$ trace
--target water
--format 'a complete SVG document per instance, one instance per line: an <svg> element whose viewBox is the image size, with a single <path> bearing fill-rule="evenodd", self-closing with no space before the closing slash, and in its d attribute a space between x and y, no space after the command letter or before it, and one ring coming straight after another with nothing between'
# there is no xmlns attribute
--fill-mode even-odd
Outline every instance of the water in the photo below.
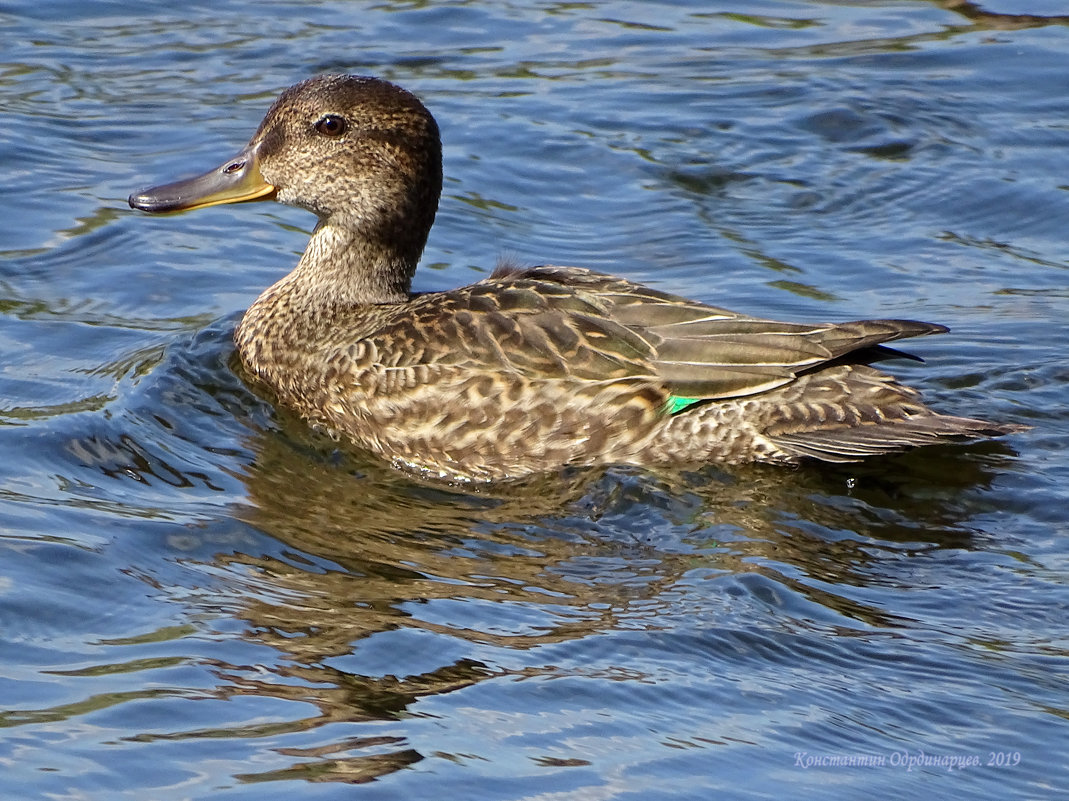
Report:
<svg viewBox="0 0 1069 801"><path fill-rule="evenodd" d="M489 799L1050 798L1069 787L1067 389L1069 187L1062 168L1069 143L1069 23L1059 2L995 0L986 5L923 2L431 3L304 2L146 4L139 2L0 3L0 257L0 494L0 797L15 799ZM328 69L380 74L419 93L439 119L446 145L446 190L416 288L446 288L484 277L500 256L598 267L753 314L803 320L906 316L949 324L954 332L911 346L927 363L893 365L939 409L1035 426L1003 443L933 450L846 467L580 471L477 494L418 482L319 438L254 394L233 373L230 333L243 308L293 264L314 221L301 211L263 203L153 219L124 207L129 191L215 165L242 146L281 87ZM976 759L964 770L916 760Z"/></svg>

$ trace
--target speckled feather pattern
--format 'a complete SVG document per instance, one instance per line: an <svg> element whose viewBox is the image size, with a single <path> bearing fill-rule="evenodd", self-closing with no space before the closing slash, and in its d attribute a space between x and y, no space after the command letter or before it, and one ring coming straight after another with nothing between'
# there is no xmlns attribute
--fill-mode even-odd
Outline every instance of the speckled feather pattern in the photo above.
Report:
<svg viewBox="0 0 1069 801"><path fill-rule="evenodd" d="M307 418L398 463L452 478L501 479L567 464L792 461L808 456L840 462L929 442L950 435L981 435L992 430L990 424L934 415L918 400L917 393L870 366L846 363L797 374L832 361L858 341L869 345L942 329L906 321L863 321L835 326L796 326L734 314L578 268L537 267L496 276L465 288L414 297L408 303L359 308L344 317L306 316L270 295L270 331L241 329L248 341L261 346L287 327L291 333L268 359L249 358L255 344L241 348L249 367L274 388L283 403L301 411ZM708 400L677 414L668 413L669 397L698 394ZM843 445L832 434L861 427L872 433L867 441ZM298 348L305 353L299 370L288 363ZM278 325L281 308L290 308L289 326ZM821 433L814 443L797 435Z"/></svg>
<svg viewBox="0 0 1069 801"><path fill-rule="evenodd" d="M810 325L779 322L741 315L585 269L551 266L500 269L482 282L445 292L411 295L410 282L434 218L441 187L441 152L436 123L416 97L382 80L324 75L288 89L271 108L249 146L279 200L312 210L321 220L297 268L253 303L236 331L237 348L247 369L276 394L278 400L313 423L400 464L452 479L497 480L570 465L821 460L846 461L952 438L994 436L1021 428L933 413L915 392L869 364L885 342L946 331L942 326L896 319ZM315 123L329 113L345 120L344 135L317 136ZM693 400L675 411L674 398Z"/></svg>

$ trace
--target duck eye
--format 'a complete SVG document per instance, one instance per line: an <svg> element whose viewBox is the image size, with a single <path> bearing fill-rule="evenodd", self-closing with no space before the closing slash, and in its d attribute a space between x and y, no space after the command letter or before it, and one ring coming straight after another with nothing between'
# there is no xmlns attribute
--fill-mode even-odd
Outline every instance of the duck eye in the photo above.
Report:
<svg viewBox="0 0 1069 801"><path fill-rule="evenodd" d="M347 129L347 124L344 118L338 115L332 114L327 114L318 120L314 125L315 130L322 135L330 137L338 137L344 134Z"/></svg>

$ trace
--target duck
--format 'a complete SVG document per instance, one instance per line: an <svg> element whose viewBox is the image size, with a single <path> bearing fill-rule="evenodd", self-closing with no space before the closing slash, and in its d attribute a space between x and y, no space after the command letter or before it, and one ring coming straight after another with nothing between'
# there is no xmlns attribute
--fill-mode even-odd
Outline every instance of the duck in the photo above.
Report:
<svg viewBox="0 0 1069 801"><path fill-rule="evenodd" d="M153 214L271 199L311 211L319 220L296 267L252 302L233 333L242 368L258 384L310 424L404 469L451 481L489 483L574 467L826 462L850 462L925 445L1002 436L1028 427L937 413L924 404L919 393L872 364L902 354L885 343L949 331L941 325L908 320L880 319L818 324L783 322L737 313L609 274L578 267L500 265L481 281L445 291L413 293L412 280L436 215L442 188L442 149L437 121L414 93L375 77L331 73L303 81L281 92L244 150L203 175L135 192L128 205Z"/></svg>

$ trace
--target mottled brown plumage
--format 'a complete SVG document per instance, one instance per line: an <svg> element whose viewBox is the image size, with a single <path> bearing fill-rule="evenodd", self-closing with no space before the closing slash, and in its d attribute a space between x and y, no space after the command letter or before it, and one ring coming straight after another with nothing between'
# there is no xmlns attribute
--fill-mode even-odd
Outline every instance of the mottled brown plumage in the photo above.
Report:
<svg viewBox="0 0 1069 801"><path fill-rule="evenodd" d="M412 295L409 286L435 214L442 184L438 126L422 104L405 90L378 79L336 75L313 78L289 89L276 101L247 148L218 171L133 195L130 204L154 212L272 197L310 210L321 219L295 271L260 295L235 332L238 350L247 369L306 419L398 463L449 478L484 480L509 478L566 465L688 463L707 461L792 463L805 458L842 462L953 438L992 437L1023 428L936 414L921 403L917 392L867 364L890 341L946 331L942 326L898 319L810 325L778 322L740 315L599 273L568 267L500 268L486 280L446 292Z"/></svg>

